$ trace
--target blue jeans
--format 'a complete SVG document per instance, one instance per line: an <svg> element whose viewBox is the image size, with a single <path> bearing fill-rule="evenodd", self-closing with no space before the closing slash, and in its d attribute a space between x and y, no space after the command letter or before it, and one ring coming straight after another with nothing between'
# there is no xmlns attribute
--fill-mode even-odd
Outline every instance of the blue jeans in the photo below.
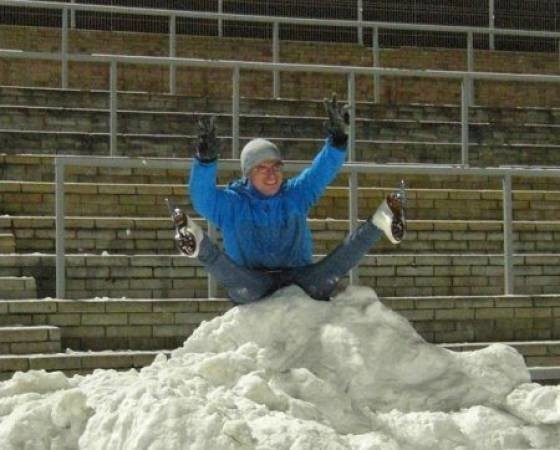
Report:
<svg viewBox="0 0 560 450"><path fill-rule="evenodd" d="M235 263L205 235L201 243L198 259L204 266L226 289L234 303L241 304L257 301L280 288L293 284L300 286L308 295L315 299L328 301L340 278L352 269L383 234L381 230L374 225L368 220L347 236L339 246L319 262L302 267L273 270L258 270L241 267Z"/></svg>

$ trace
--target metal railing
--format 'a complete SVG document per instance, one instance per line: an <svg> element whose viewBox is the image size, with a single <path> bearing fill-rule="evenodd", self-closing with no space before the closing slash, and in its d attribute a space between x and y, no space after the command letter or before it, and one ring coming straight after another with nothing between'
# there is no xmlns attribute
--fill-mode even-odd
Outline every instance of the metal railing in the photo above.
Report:
<svg viewBox="0 0 560 450"><path fill-rule="evenodd" d="M497 27L519 29L556 31L560 29L557 19L560 3L556 0L535 0L530 3L513 0L480 0L465 2L461 0L432 0L428 2L379 0L331 0L327 2L319 0L198 0L194 2L178 2L174 0L88 0L88 3L116 5L138 8L153 8L173 10L186 9L222 13L271 16L380 21L468 26L484 26L492 30ZM124 15L119 13L103 13L71 10L71 27L85 29L115 31L150 32L167 33L167 23L161 17ZM260 38L270 38L270 30L268 26L218 20L197 20L183 19L178 24L178 31L183 34ZM371 42L372 36L368 29L358 29L286 25L282 27L282 37L291 40L340 42ZM388 46L412 46L460 47L465 44L452 33L393 31L387 30L382 35L382 42ZM6 6L0 8L0 23L23 25L61 27L60 18L53 9L37 8L24 9ZM513 37L500 38L496 42L497 46L517 50L523 49L553 51L556 43L549 39L532 39ZM487 39L481 39L478 45L494 49L494 36L491 31ZM75 3L75 0L63 0L62 3Z"/></svg>
<svg viewBox="0 0 560 450"><path fill-rule="evenodd" d="M187 58L154 57L146 56L62 54L56 53L29 52L0 49L0 57L23 59L58 60L63 59L63 63L73 62L104 63L110 65L110 156L118 156L118 103L117 90L118 64L161 65L177 67L184 66L232 70L232 158L239 158L240 70L278 72L307 72L345 75L347 82L347 102L352 106L349 148L349 161L355 161L355 93L356 75L366 75L374 77L386 76L408 78L413 77L422 78L458 80L461 84L461 165L469 166L469 108L471 103L473 80L526 82L535 83L560 83L560 75L538 75L484 72L424 70L369 68L357 66L344 66L233 61L210 60Z"/></svg>
<svg viewBox="0 0 560 450"><path fill-rule="evenodd" d="M528 75L482 72L416 70L371 68L352 66L340 66L232 61L214 61L198 59L115 55L67 55L66 61L109 63L111 70L110 93L111 154L117 154L117 142L118 110L116 86L118 64L168 65L228 69L232 70L232 158L237 159L239 155L239 104L240 100L239 85L241 70L304 72L326 73L345 75L347 79L347 100L352 107L348 149L348 163L342 170L349 173L349 221L351 231L357 227L357 194L359 173L380 173L499 176L503 179L504 205L504 279L506 295L513 295L513 248L511 176L527 176L548 177L560 175L560 169L476 168L469 168L469 100L472 81L478 80L551 83L560 82L560 75ZM445 165L440 166L418 165L379 165L355 162L355 75L434 78L453 79L461 82L461 166ZM118 167L187 168L189 163L183 161L132 159L56 157L56 219L57 297L65 298L64 228L64 166L70 164L81 165L96 164ZM62 54L0 50L0 57L32 59L60 60ZM357 282L357 270L353 270L350 275L351 284ZM303 164L292 163L286 167L298 169ZM210 296L214 296L215 289L210 282ZM223 161L222 167L231 167L231 162Z"/></svg>
<svg viewBox="0 0 560 450"><path fill-rule="evenodd" d="M70 14L76 11L109 12L118 14L167 17L169 21L169 57L176 57L176 19L181 18L215 20L219 23L226 21L238 21L271 24L273 28L272 35L272 62L280 62L280 25L334 26L359 30L370 29L372 34L373 67L381 68L379 34L381 30L424 31L442 32L464 34L466 38L467 54L466 63L468 72L474 71L474 34L488 35L491 43L494 35L552 38L558 41L558 51L560 56L560 32L536 31L495 28L492 21L489 27L476 27L452 26L356 20L309 19L305 18L216 13L210 12L186 11L146 8L132 8L113 6L26 0L0 0L0 5L34 8L50 8L60 10L62 15L61 52L62 68L62 88L68 87L68 49L69 31L72 21ZM280 80L278 71L273 71L273 97L280 97ZM374 101L379 103L380 97L381 79L379 74L375 76L374 93ZM175 66L170 64L170 93L175 94Z"/></svg>
<svg viewBox="0 0 560 450"><path fill-rule="evenodd" d="M512 177L560 177L560 169L537 169L496 167L486 168L468 168L449 165L407 164L389 164L385 165L349 162L342 167L341 172L349 175L349 213L350 231L357 226L358 173L390 174L409 175L428 175L502 177L503 195L503 231L504 253L504 295L514 295L513 219L512 184ZM61 156L56 156L55 161L55 195L56 253L56 298L65 298L66 285L65 238L65 167L70 166L83 166L98 167L185 170L190 167L192 161L166 158L149 159L145 158ZM239 166L239 160L220 160L219 169L237 170ZM286 161L285 168L290 171L296 171L308 166L308 162ZM208 296L212 298L216 297L217 288L214 280L209 275ZM350 283L356 285L359 281L356 268L350 273Z"/></svg>

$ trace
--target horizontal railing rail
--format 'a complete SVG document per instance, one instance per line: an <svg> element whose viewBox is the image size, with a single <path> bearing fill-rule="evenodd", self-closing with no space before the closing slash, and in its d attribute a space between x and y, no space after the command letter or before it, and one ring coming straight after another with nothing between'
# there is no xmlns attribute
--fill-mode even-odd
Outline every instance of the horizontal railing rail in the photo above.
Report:
<svg viewBox="0 0 560 450"><path fill-rule="evenodd" d="M511 167L466 168L455 165L410 164L380 164L348 162L342 167L341 172L347 175L354 183L350 182L349 191L349 213L350 231L358 221L357 216L358 174L366 173L385 174L401 174L406 180L406 175L428 175L502 177L503 195L504 284L504 295L514 295L513 227L512 177L560 177L560 169L543 169ZM56 156L55 161L55 200L56 252L56 297L61 299L66 297L65 225L65 167L72 166L184 170L186 174L191 165L192 160L165 158L90 157L76 156ZM219 169L234 170L239 169L239 161L235 159L222 159L219 164ZM285 166L288 171L296 171L308 166L309 162L293 161L286 161ZM215 281L209 275L208 282L208 296L212 298L216 297L217 289ZM350 275L350 283L356 285L359 281L356 268Z"/></svg>
<svg viewBox="0 0 560 450"><path fill-rule="evenodd" d="M280 40L279 25L328 26L354 28L358 30L372 29L373 67L381 67L379 36L380 30L441 32L465 34L466 38L467 55L466 62L468 71L474 71L474 54L473 35L478 34L489 35L491 44L495 35L523 37L546 38L558 40L558 51L560 55L560 32L510 29L496 28L491 19L488 27L438 25L375 21L319 19L221 13L148 8L133 8L117 6L84 4L26 0L0 0L0 6L51 9L58 9L62 13L61 53L65 56L68 51L69 30L73 21L67 15L76 11L83 11L129 15L169 17L169 57L176 57L176 18L216 20L221 24L225 21L242 21L254 23L272 23L272 62L280 62ZM273 71L273 97L280 97L280 80L278 72ZM381 75L375 75L374 98L377 103L380 99ZM170 78L171 94L175 93L175 71L171 65ZM62 87L68 87L67 66L63 66ZM363 43L363 37L358 40Z"/></svg>

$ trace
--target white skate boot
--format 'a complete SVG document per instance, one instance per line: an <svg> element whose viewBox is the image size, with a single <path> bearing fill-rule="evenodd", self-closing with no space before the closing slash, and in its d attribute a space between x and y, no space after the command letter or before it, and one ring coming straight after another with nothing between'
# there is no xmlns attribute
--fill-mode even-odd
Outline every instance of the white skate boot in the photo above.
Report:
<svg viewBox="0 0 560 450"><path fill-rule="evenodd" d="M179 208L171 208L168 203L175 229L175 236L174 238L179 251L184 255L191 258L195 258L198 256L200 248L200 244L204 237L203 229L198 225Z"/></svg>
<svg viewBox="0 0 560 450"><path fill-rule="evenodd" d="M406 231L405 206L406 200L405 192L403 183L399 192L389 194L379 207L371 218L371 222L383 231L387 237L393 244L397 244L401 242L405 235Z"/></svg>

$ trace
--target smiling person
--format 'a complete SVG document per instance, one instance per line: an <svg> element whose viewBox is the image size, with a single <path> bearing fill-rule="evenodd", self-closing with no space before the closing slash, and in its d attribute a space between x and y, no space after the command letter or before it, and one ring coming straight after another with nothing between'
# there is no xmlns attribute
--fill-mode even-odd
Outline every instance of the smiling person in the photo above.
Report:
<svg viewBox="0 0 560 450"><path fill-rule="evenodd" d="M245 145L240 156L242 176L223 189L216 184L219 146L215 133L214 118L199 120L199 140L190 176L190 194L195 210L221 230L224 244L224 251L214 244L197 224L177 208L173 212L178 248L184 255L198 259L204 266L226 289L234 303L239 304L260 300L281 287L295 283L316 300L329 300L340 278L353 268L384 233L392 243L399 243L404 236L406 225L401 192L388 195L373 215L354 231L332 252L320 261L312 263L312 237L307 222L308 212L336 176L346 157L349 121L348 106L341 107L334 96L324 103L328 117L326 125L328 135L323 147L308 167L295 177L286 179L284 175L282 157L276 145L265 139L253 139Z"/></svg>

